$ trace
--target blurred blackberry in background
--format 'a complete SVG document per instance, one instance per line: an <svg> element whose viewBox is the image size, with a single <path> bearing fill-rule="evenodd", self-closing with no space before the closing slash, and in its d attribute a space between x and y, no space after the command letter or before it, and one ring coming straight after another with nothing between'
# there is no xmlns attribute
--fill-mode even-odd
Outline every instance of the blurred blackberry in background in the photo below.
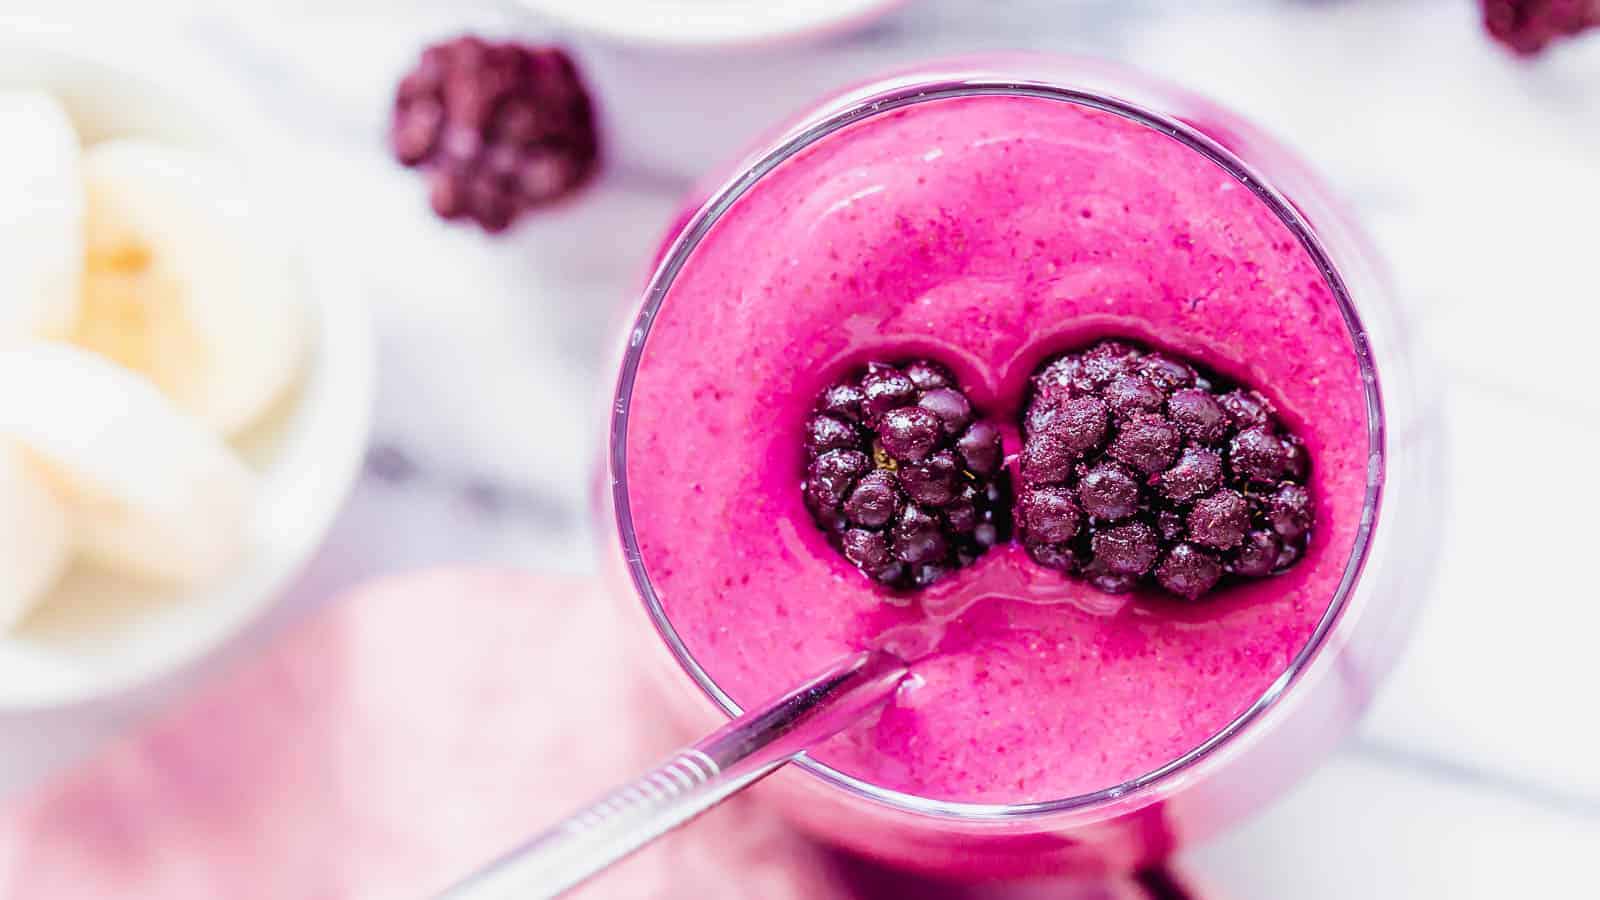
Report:
<svg viewBox="0 0 1600 900"><path fill-rule="evenodd" d="M1482 0L1484 23L1491 35L1519 54L1530 55L1540 52L1551 42L1600 25L1600 0Z"/></svg>
<svg viewBox="0 0 1600 900"><path fill-rule="evenodd" d="M1261 578L1282 571L1300 559L1314 526L1312 501L1304 485L1310 467L1302 442L1278 421L1269 402L1261 394L1231 385L1185 360L1123 341L1103 340L1087 348L1055 357L1034 373L1022 423L1024 438L1016 522L1024 546L1038 563L1083 577L1105 591L1120 592L1151 582L1184 599L1195 600L1229 579Z"/></svg>
<svg viewBox="0 0 1600 900"><path fill-rule="evenodd" d="M391 148L399 162L426 170L432 207L443 219L470 219L492 233L504 230L522 213L567 195L593 173L599 153L591 100L570 58L561 49L489 42L468 35L425 49L416 68L404 77L397 88L390 133Z"/></svg>
<svg viewBox="0 0 1600 900"><path fill-rule="evenodd" d="M946 368L919 359L902 366L873 363L822 390L805 427L804 501L817 524L850 562L876 582L899 589L923 588L967 564L1010 535L1009 490L998 428L980 419Z"/></svg>

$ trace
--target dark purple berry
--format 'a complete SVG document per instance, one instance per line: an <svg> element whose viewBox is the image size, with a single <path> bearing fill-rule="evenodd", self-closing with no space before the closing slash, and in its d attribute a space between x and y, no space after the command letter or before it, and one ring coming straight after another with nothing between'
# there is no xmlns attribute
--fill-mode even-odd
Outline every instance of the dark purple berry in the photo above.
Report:
<svg viewBox="0 0 1600 900"><path fill-rule="evenodd" d="M904 372L918 390L929 391L948 386L952 384L952 380L948 371L937 364L927 361L915 361L904 366Z"/></svg>
<svg viewBox="0 0 1600 900"><path fill-rule="evenodd" d="M970 401L943 367L925 361L898 366L874 362L820 391L813 414L805 421L804 438L808 460L801 489L808 509L837 549L869 578L896 590L916 590L974 562L990 547L1009 538L1011 526L1009 475L1004 471L1000 432L993 424L976 418Z"/></svg>
<svg viewBox="0 0 1600 900"><path fill-rule="evenodd" d="M990 423L980 421L971 425L955 444L967 467L975 473L984 476L992 475L999 470L1002 459L1002 450L999 430Z"/></svg>
<svg viewBox="0 0 1600 900"><path fill-rule="evenodd" d="M1239 429L1266 422L1272 413L1272 406L1262 395L1255 391L1239 389L1228 392L1220 396L1219 402L1227 414L1234 428Z"/></svg>
<svg viewBox="0 0 1600 900"><path fill-rule="evenodd" d="M1107 462L1099 465L1085 473L1078 482L1078 492L1079 504L1088 515L1107 521L1117 521L1133 515L1138 510L1139 488L1138 482L1124 469L1114 463Z"/></svg>
<svg viewBox="0 0 1600 900"><path fill-rule="evenodd" d="M864 394L863 409L869 418L875 419L892 409L914 403L918 391L910 378L898 369L880 364L873 364L861 379L860 386Z"/></svg>
<svg viewBox="0 0 1600 900"><path fill-rule="evenodd" d="M822 454L808 466L806 482L806 499L814 512L834 512L850 492L853 481L866 472L870 464L863 452L851 450L833 450Z"/></svg>
<svg viewBox="0 0 1600 900"><path fill-rule="evenodd" d="M1201 447L1189 447L1184 450L1176 463L1159 477L1157 484L1159 490L1166 499L1177 504L1189 503L1221 486L1224 476L1221 456L1215 451Z"/></svg>
<svg viewBox="0 0 1600 900"><path fill-rule="evenodd" d="M1081 355L1070 354L1058 357L1047 363L1033 375L1032 380L1035 396L1042 399L1063 398L1076 391L1086 391L1094 388L1083 377L1083 363Z"/></svg>
<svg viewBox="0 0 1600 900"><path fill-rule="evenodd" d="M1081 368L1082 376L1097 388L1102 389L1116 376L1130 372L1139 357L1139 351L1130 344L1114 340L1104 340L1089 348L1083 355Z"/></svg>
<svg viewBox="0 0 1600 900"><path fill-rule="evenodd" d="M1034 437L1026 443L1019 461L1023 477L1027 482L1037 484L1053 484L1068 481L1078 456L1058 439L1048 433Z"/></svg>
<svg viewBox="0 0 1600 900"><path fill-rule="evenodd" d="M1192 601L1211 590L1219 581L1223 573L1221 563L1213 556L1192 544L1180 543L1171 549L1158 567L1155 574L1158 583L1168 592Z"/></svg>
<svg viewBox="0 0 1600 900"><path fill-rule="evenodd" d="M1097 531L1091 541L1093 565L1097 570L1116 575L1142 575L1150 570L1155 561L1160 549L1157 535L1149 525L1141 521Z"/></svg>
<svg viewBox="0 0 1600 900"><path fill-rule="evenodd" d="M1234 436L1229 446L1229 463L1235 477L1258 483L1272 483L1288 475L1294 453L1289 443L1268 425L1254 425L1244 429Z"/></svg>
<svg viewBox="0 0 1600 900"><path fill-rule="evenodd" d="M1220 550L1228 549L1238 544L1249 529L1251 522L1249 505L1243 496L1233 490L1223 489L1197 500L1187 516L1187 526L1189 538L1196 543Z"/></svg>
<svg viewBox="0 0 1600 900"><path fill-rule="evenodd" d="M402 79L396 91L390 133L391 148L399 162L428 170L430 204L442 218L472 220L491 233L505 229L522 213L565 196L590 177L597 165L598 143L591 101L570 58L560 48L491 43L468 36L427 48L416 68Z"/></svg>
<svg viewBox="0 0 1600 900"><path fill-rule="evenodd" d="M860 433L850 424L828 415L813 415L807 422L807 434L806 447L809 454L814 456L836 449L858 449L861 445Z"/></svg>
<svg viewBox="0 0 1600 900"><path fill-rule="evenodd" d="M1070 490L1064 487L1043 486L1023 494L1019 503L1018 513L1022 526L1034 540L1045 543L1060 543L1068 541L1076 536L1081 520L1081 513L1073 499Z"/></svg>
<svg viewBox="0 0 1600 900"><path fill-rule="evenodd" d="M868 473L871 466L870 460L864 453L854 450L831 450L820 455L811 465L811 477L828 481L841 485L847 485L851 481Z"/></svg>
<svg viewBox="0 0 1600 900"><path fill-rule="evenodd" d="M1138 412L1158 412L1167 398L1166 393L1152 381L1141 374L1129 374L1115 377L1104 390L1105 402L1113 414L1120 418L1126 418Z"/></svg>
<svg viewBox="0 0 1600 900"><path fill-rule="evenodd" d="M971 534L978 526L980 521L975 492L969 486L962 491L961 495L943 506L944 519L950 530L959 534Z"/></svg>
<svg viewBox="0 0 1600 900"><path fill-rule="evenodd" d="M959 490L960 470L953 451L943 450L930 456L926 461L903 466L899 471L901 485L911 500L926 507L941 507L953 502Z"/></svg>
<svg viewBox="0 0 1600 900"><path fill-rule="evenodd" d="M971 405L964 394L957 390L949 388L935 388L926 391L917 403L920 407L934 414L941 422L947 434L960 434L971 423L972 414Z"/></svg>
<svg viewBox="0 0 1600 900"><path fill-rule="evenodd" d="M1299 541L1310 529L1313 517L1309 493L1303 485L1285 482L1266 502L1267 517L1275 532L1287 542Z"/></svg>
<svg viewBox="0 0 1600 900"><path fill-rule="evenodd" d="M1166 392L1171 393L1195 383L1197 375L1194 369L1187 364L1170 356L1154 351L1144 356L1136 369Z"/></svg>
<svg viewBox="0 0 1600 900"><path fill-rule="evenodd" d="M1045 431L1056 436L1072 451L1082 453L1098 447L1105 438L1108 420L1108 407L1103 400L1093 397L1080 397L1067 401L1061 405L1056 426Z"/></svg>
<svg viewBox="0 0 1600 900"><path fill-rule="evenodd" d="M1227 434L1230 421L1228 415L1216 398L1206 391L1196 388L1187 388L1175 392L1168 401L1168 415L1186 438L1205 444L1219 443Z"/></svg>
<svg viewBox="0 0 1600 900"><path fill-rule="evenodd" d="M802 492L804 501L818 527L827 532L837 532L847 527L849 523L841 509L841 499L826 483L809 479L804 482Z"/></svg>
<svg viewBox="0 0 1600 900"><path fill-rule="evenodd" d="M860 422L862 418L864 396L860 388L852 384L838 384L825 389L818 404L818 410L836 418L852 422Z"/></svg>
<svg viewBox="0 0 1600 900"><path fill-rule="evenodd" d="M882 414L878 431L879 441L884 451L896 459L905 462L914 462L926 458L940 440L941 423L934 414L919 406L907 406L888 410Z"/></svg>
<svg viewBox="0 0 1600 900"><path fill-rule="evenodd" d="M878 527L886 525L893 517L899 506L899 488L894 473L881 469L870 472L860 479L844 502L843 512L851 523L859 526Z"/></svg>
<svg viewBox="0 0 1600 900"><path fill-rule="evenodd" d="M1147 475L1158 473L1173 463L1178 453L1181 439L1176 427L1168 420L1157 414L1141 413L1133 416L1121 426L1108 451L1111 457Z"/></svg>
<svg viewBox="0 0 1600 900"><path fill-rule="evenodd" d="M1124 341L1104 341L1047 361L1033 374L1023 415L1018 524L1023 546L1038 563L1081 577L1103 591L1127 591L1146 583L1191 600L1224 583L1272 575L1298 560L1316 523L1305 483L1311 465L1303 444L1279 419L1266 397L1172 354L1151 352ZM1076 516L1050 517L1064 499L1072 502Z"/></svg>
<svg viewBox="0 0 1600 900"><path fill-rule="evenodd" d="M1029 543L1026 547L1029 556L1036 562L1045 567L1065 572L1077 568L1078 562L1069 546L1065 544Z"/></svg>
<svg viewBox="0 0 1600 900"><path fill-rule="evenodd" d="M901 516L891 529L891 544L894 555L898 560L910 564L931 563L945 556L947 545L938 520L918 506L908 504Z"/></svg>
<svg viewBox="0 0 1600 900"><path fill-rule="evenodd" d="M1276 534L1269 530L1259 529L1249 533L1235 553L1227 571L1242 577L1259 578L1268 576L1276 569L1282 545Z"/></svg>
<svg viewBox="0 0 1600 900"><path fill-rule="evenodd" d="M893 561L880 569L865 572L869 577L882 584L893 587L898 587L904 582L906 569L904 565L897 561Z"/></svg>
<svg viewBox="0 0 1600 900"><path fill-rule="evenodd" d="M893 562L885 535L881 532L852 528L841 534L841 547L847 559L859 568L869 573L881 570Z"/></svg>

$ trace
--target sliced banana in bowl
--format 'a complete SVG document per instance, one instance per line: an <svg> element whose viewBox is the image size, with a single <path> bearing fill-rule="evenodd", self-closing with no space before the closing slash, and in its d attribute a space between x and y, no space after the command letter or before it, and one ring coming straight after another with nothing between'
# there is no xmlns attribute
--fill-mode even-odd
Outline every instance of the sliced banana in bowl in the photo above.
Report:
<svg viewBox="0 0 1600 900"><path fill-rule="evenodd" d="M288 271L265 254L243 175L214 155L145 138L123 138L94 145L84 154L83 171L87 194L87 269L73 342L148 377L182 409L226 436L237 434L254 422L288 385L304 360L305 326L295 282Z"/></svg>
<svg viewBox="0 0 1600 900"><path fill-rule="evenodd" d="M337 244L314 223L278 217L279 210L307 208L282 186L303 178L290 147L234 96L205 93L210 80L191 71L163 81L108 46L95 60L0 35L0 209L20 212L0 219L0 713L61 707L115 694L194 662L261 617L320 544L361 469L373 401L374 347L358 279L327 252Z"/></svg>
<svg viewBox="0 0 1600 900"><path fill-rule="evenodd" d="M77 549L90 561L125 572L132 578L165 580L180 584L199 584L223 574L240 557L258 480L217 435L184 414L152 385L120 366L90 352L64 344L41 342L0 350L0 437L28 451L48 473L48 480L68 512Z"/></svg>

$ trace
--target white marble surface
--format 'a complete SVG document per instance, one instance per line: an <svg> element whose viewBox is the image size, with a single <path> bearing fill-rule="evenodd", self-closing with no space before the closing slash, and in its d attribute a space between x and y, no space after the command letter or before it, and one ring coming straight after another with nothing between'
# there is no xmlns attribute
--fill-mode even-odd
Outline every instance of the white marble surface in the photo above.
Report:
<svg viewBox="0 0 1600 900"><path fill-rule="evenodd" d="M1600 321L1600 291L1591 275L1600 234L1600 36L1529 66L1508 59L1479 34L1472 0L1234 0L1201 4L1147 0L925 0L826 45L701 56L615 48L579 37L572 41L604 102L612 136L607 174L576 206L494 241L434 221L415 177L388 162L381 137L390 87L422 42L471 27L498 33L551 34L541 22L505 4L295 2L224 7L178 2L133 21L82 0L32 7L9 0L0 15L145 35L228 80L300 140L315 215L366 273L380 333L382 371L376 438L367 474L319 557L271 624L281 624L363 576L437 562L494 561L581 572L593 564L588 502L606 384L604 340L641 273L647 253L692 180L758 130L832 87L888 66L946 52L1017 47L1093 53L1130 61L1183 82L1253 116L1305 153L1351 199L1393 262L1409 311L1445 385L1454 484L1433 597L1410 653L1359 733L1335 761L1256 822L1188 857L1231 898L1514 897L1592 892L1587 854L1600 846L1600 713L1594 664L1600 593L1588 572L1600 483L1588 474L1600 434L1600 404L1589 347ZM60 747L80 747L171 694L168 688L94 721L0 729L19 749L0 771L0 790L62 762Z"/></svg>

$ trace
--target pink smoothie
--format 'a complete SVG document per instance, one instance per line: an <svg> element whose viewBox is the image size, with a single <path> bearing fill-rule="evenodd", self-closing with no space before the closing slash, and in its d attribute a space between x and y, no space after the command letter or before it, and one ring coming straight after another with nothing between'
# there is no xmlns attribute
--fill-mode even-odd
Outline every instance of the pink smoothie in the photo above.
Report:
<svg viewBox="0 0 1600 900"><path fill-rule="evenodd" d="M1341 311L1307 251L1264 203L1221 167L1166 134L1111 113L1044 98L988 96L928 101L868 118L809 147L763 178L728 211L690 258L657 315L640 363L628 434L629 497L643 561L667 614L695 658L736 700L756 701L854 649L884 644L915 659L914 676L881 714L816 753L822 761L879 785L931 798L985 802L1045 801L1113 786L1185 754L1240 714L1284 671L1330 603L1352 553L1367 480L1367 425L1363 381ZM1304 560L1284 575L1238 586L1191 607L1145 595L1108 595L1032 563L1020 549L1006 545L908 601L873 585L843 559L811 521L801 498L801 425L820 387L862 361L927 356L951 365L982 413L1014 424L1028 375L1045 357L1105 334L1123 335L1188 356L1266 393L1308 446L1319 525ZM1014 427L1004 438L1008 455L1021 447Z"/></svg>

